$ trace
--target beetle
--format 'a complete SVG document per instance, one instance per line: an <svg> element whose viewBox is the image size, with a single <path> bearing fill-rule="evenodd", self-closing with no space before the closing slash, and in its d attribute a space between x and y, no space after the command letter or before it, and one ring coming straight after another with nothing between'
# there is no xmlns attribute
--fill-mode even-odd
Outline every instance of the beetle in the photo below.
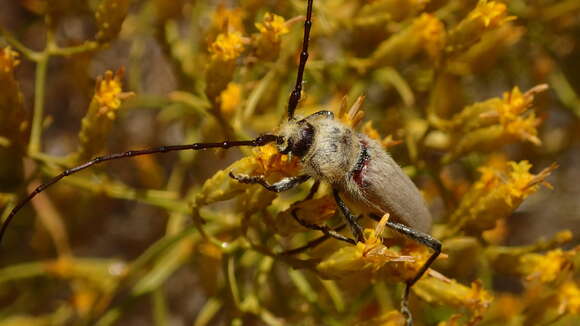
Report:
<svg viewBox="0 0 580 326"><path fill-rule="evenodd" d="M297 176L285 178L273 184L267 183L263 176L238 175L230 172L231 177L242 183L249 184L259 184L268 190L275 192L286 191L312 178L320 182L325 182L331 185L336 203L351 229L354 239L345 236L322 226L308 224L299 217L296 211L292 212L293 217L305 227L321 231L339 240L354 244L365 240L362 228L346 203L355 205L364 213L376 220L387 212L392 216L392 220L387 220L386 225L396 231L427 246L433 250L432 254L412 279L407 281L401 305L408 325L412 325L412 318L407 306L410 288L420 279L441 252L441 243L429 235L432 221L429 211L419 191L410 179L378 142L339 122L331 111L319 111L303 118L296 117L294 113L301 97L304 70L308 59L309 38L312 25L313 0L308 0L302 47L296 81L288 102L287 120L280 127L277 133L261 135L251 140L215 142L165 146L100 156L78 166L65 170L47 182L39 186L15 205L2 225L0 232L0 244L9 225L19 210L44 190L68 176L98 164L114 160L153 154L189 150L203 150L213 148L227 149L244 146L256 147L274 143L281 154L298 157L302 163L303 173Z"/></svg>

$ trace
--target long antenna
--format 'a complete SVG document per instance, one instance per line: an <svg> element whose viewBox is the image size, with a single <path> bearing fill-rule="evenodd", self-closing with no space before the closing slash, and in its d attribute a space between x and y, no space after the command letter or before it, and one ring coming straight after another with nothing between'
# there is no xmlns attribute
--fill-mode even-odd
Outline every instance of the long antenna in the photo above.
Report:
<svg viewBox="0 0 580 326"><path fill-rule="evenodd" d="M7 229L16 214L29 202L40 193L67 176L74 174L95 165L108 161L139 156L160 153L165 153L173 151L192 150L201 150L213 148L220 148L227 149L232 147L247 146L258 147L278 140L278 135L262 135L252 140L240 141L228 141L213 143L197 143L185 145L181 145L163 146L155 148L129 151L97 157L83 164L66 170L38 187L26 197L21 200L10 212L0 229L0 244ZM300 55L300 60L298 68L296 84L289 98L288 111L288 120L293 119L294 113L300 99L301 95L304 71L309 54L308 53L309 38L312 22L313 0L308 0L307 7L307 13L304 25L304 32L302 48Z"/></svg>
<svg viewBox="0 0 580 326"><path fill-rule="evenodd" d="M40 193L49 187L65 177L76 173L95 165L108 161L158 153L165 153L174 151L193 150L202 150L214 148L220 148L227 149L232 147L249 146L256 147L265 145L278 139L277 135L262 135L252 140L240 141L227 141L212 143L196 143L184 145L175 145L139 150L134 150L97 157L81 165L65 170L47 182L39 186L13 208L4 222L0 230L0 242L1 244L5 232L10 223L18 211Z"/></svg>
<svg viewBox="0 0 580 326"><path fill-rule="evenodd" d="M312 25L312 20L313 0L308 0L307 9L307 13L306 18L304 24L304 34L303 39L302 50L300 54L300 60L298 68L296 84L289 98L288 109L288 121L293 119L295 110L301 97L302 86L303 80L303 76L307 60L309 55L308 50L310 32Z"/></svg>

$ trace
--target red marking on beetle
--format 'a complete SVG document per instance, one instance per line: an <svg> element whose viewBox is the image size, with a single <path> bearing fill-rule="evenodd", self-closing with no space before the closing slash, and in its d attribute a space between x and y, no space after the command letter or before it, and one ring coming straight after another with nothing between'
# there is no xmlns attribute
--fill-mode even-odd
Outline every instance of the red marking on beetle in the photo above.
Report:
<svg viewBox="0 0 580 326"><path fill-rule="evenodd" d="M353 179L359 187L363 188L369 185L364 179L368 165L370 161L370 157L367 150L368 146L367 142L363 140L360 141L362 147L360 156L358 161L355 167L351 173Z"/></svg>

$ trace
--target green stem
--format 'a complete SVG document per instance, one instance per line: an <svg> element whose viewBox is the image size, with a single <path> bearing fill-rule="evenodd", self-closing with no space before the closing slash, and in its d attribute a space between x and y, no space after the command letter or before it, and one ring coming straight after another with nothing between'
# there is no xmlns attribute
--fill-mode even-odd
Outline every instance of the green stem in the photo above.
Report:
<svg viewBox="0 0 580 326"><path fill-rule="evenodd" d="M36 67L35 82L34 104L32 126L29 147L28 149L29 155L33 155L39 152L41 147L41 138L43 126L44 105L46 77L49 55L44 54L39 56Z"/></svg>
<svg viewBox="0 0 580 326"><path fill-rule="evenodd" d="M168 326L167 305L166 297L162 288L157 288L152 294L153 315L153 319L156 326Z"/></svg>
<svg viewBox="0 0 580 326"><path fill-rule="evenodd" d="M99 48L99 44L94 41L86 41L79 45L69 47L65 47L61 48L55 45L50 49L49 54L56 56L70 56L95 50Z"/></svg>
<svg viewBox="0 0 580 326"><path fill-rule="evenodd" d="M0 29L0 36L11 46L21 53L26 57L32 61L37 62L42 55L39 53L34 51L27 47L21 42L15 38L12 34L1 28Z"/></svg>

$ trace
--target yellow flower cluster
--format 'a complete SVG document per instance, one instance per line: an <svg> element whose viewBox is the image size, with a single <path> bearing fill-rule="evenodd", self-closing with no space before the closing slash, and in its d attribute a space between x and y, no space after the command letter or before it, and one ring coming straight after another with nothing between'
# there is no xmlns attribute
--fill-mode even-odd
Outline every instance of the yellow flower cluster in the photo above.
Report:
<svg viewBox="0 0 580 326"><path fill-rule="evenodd" d="M280 42L281 36L287 34L289 31L285 19L282 17L268 12L264 16L263 22L259 22L255 23L256 28L257 28L262 36L268 39L273 43Z"/></svg>
<svg viewBox="0 0 580 326"><path fill-rule="evenodd" d="M422 14L414 24L416 29L420 34L420 38L423 49L431 59L435 62L438 60L445 46L447 34L443 23L433 15Z"/></svg>
<svg viewBox="0 0 580 326"><path fill-rule="evenodd" d="M212 24L219 30L235 31L244 32L244 20L247 15L245 11L241 8L230 8L226 7L223 3L220 3L217 8L213 16L212 20Z"/></svg>
<svg viewBox="0 0 580 326"><path fill-rule="evenodd" d="M231 82L228 85L226 89L221 92L220 97L220 106L222 113L227 115L231 115L240 104L241 102L241 87L239 84Z"/></svg>
<svg viewBox="0 0 580 326"><path fill-rule="evenodd" d="M221 94L229 85L233 78L236 67L236 59L244 52L244 40L242 34L236 31L227 31L218 34L214 42L210 44L208 49L211 56L206 72L206 84L205 93L212 103L215 109L219 110L219 98Z"/></svg>
<svg viewBox="0 0 580 326"><path fill-rule="evenodd" d="M113 121L124 100L134 96L134 92L123 92L122 87L122 80L124 73L123 67L116 72L106 71L104 75L97 78L95 89L95 93L89 106L88 111L81 121L81 129L79 133L79 139L80 143L74 160L81 161L89 159L99 153L104 149L105 143Z"/></svg>
<svg viewBox="0 0 580 326"><path fill-rule="evenodd" d="M465 324L470 325L475 324L482 316L484 312L488 309L494 298L492 294L485 289L480 281L472 282L469 287L461 284L454 280L449 280L430 277L418 281L414 289L415 293L424 300L436 304L441 304L459 308L467 308L471 315L470 322ZM460 317L451 317L451 321ZM455 325L453 322L445 325Z"/></svg>
<svg viewBox="0 0 580 326"><path fill-rule="evenodd" d="M378 66L387 66L392 65L419 57L424 53L428 59L434 62L438 61L446 43L446 32L443 24L436 16L425 13L415 19L410 25L381 43L369 58L359 59L352 59L351 64L361 73Z"/></svg>
<svg viewBox="0 0 580 326"><path fill-rule="evenodd" d="M258 59L272 61L278 58L280 52L281 36L289 33L288 24L283 17L270 13L265 13L263 22L259 22L255 23L256 28L258 29L259 33L253 36L253 45L255 49L255 55Z"/></svg>
<svg viewBox="0 0 580 326"><path fill-rule="evenodd" d="M492 150L504 144L512 143L519 140L529 141L537 145L541 143L537 135L537 128L541 122L530 109L533 103L535 94L547 90L547 85L539 85L523 93L516 87L510 92L505 93L502 98L494 98L468 106L460 112L447 121L439 120L434 122L438 127L449 133L450 143L450 150L444 158L444 162L449 162L472 151L487 151Z"/></svg>
<svg viewBox="0 0 580 326"><path fill-rule="evenodd" d="M557 309L562 312L566 311L572 314L580 314L580 289L577 282L572 281L568 281L560 287L559 297L560 305Z"/></svg>
<svg viewBox="0 0 580 326"><path fill-rule="evenodd" d="M408 255L389 248L383 242L382 234L389 216L387 213L377 225L374 229L365 229L366 237L365 242L359 242L354 246L346 246L342 247L327 257L317 265L316 269L324 278L338 279L356 277L360 277L368 279L395 278L399 281L412 278L423 263L420 259L416 259L421 250L417 246L412 245L413 251L412 255Z"/></svg>
<svg viewBox="0 0 580 326"><path fill-rule="evenodd" d="M256 167L254 171L255 174L269 175L278 173L282 175L289 176L296 175L300 169L299 158L294 157L290 160L288 155L280 154L275 145L271 144L254 149L254 159L256 163Z"/></svg>
<svg viewBox="0 0 580 326"><path fill-rule="evenodd" d="M356 128L364 117L364 113L363 106L365 100L365 96L359 96L349 109L347 109L348 105L346 97L341 100L341 104L338 111L337 116L340 121L346 125L352 128Z"/></svg>
<svg viewBox="0 0 580 326"><path fill-rule="evenodd" d="M506 23L516 18L513 16L508 16L506 5L500 2L484 0L480 0L477 5L468 15L468 16L452 29L450 31L446 50L450 54L458 54L477 43L485 34L500 27Z"/></svg>
<svg viewBox="0 0 580 326"><path fill-rule="evenodd" d="M508 21L514 20L516 18L513 16L506 16L507 9L506 5L500 2L484 0L480 0L477 5L475 9L468 15L468 20L480 20L485 27L496 27Z"/></svg>
<svg viewBox="0 0 580 326"><path fill-rule="evenodd" d="M573 259L577 252L575 250L565 251L559 249L552 250L544 254L538 254L532 253L522 256L520 260L520 269L526 276L526 280L538 280L544 283L552 282L559 278L566 277L568 276L568 272L573 269Z"/></svg>
<svg viewBox="0 0 580 326"><path fill-rule="evenodd" d="M16 67L20 64L20 60L18 60L19 54L18 52L12 50L10 46L8 46L4 48L0 48L0 72L6 73L10 73Z"/></svg>
<svg viewBox="0 0 580 326"><path fill-rule="evenodd" d="M380 142L382 146L386 149L403 143L403 141L401 140L394 140L392 135L389 135L383 138L381 136L379 132L373 127L372 123L373 122L369 120L362 126L361 131L364 134L371 138Z"/></svg>
<svg viewBox="0 0 580 326"><path fill-rule="evenodd" d="M122 78L124 74L124 69L119 69L115 74L111 71L107 71L103 77L99 77L96 84L94 99L99 104L99 114L106 115L109 119L114 120L116 116L116 111L120 108L122 101L134 95L131 92L122 92Z"/></svg>
<svg viewBox="0 0 580 326"><path fill-rule="evenodd" d="M504 93L503 100L501 104L497 106L497 113L499 116L499 120L507 133L523 140L527 140L539 146L541 142L537 136L537 127L542 121L535 116L534 112L529 112L528 116L525 114L531 106L534 98L534 94L548 89L546 85L540 85L523 94L516 86L511 92Z"/></svg>
<svg viewBox="0 0 580 326"><path fill-rule="evenodd" d="M539 184L544 183L545 178L558 166L553 165L543 170L536 175L530 173L531 164L525 160L518 163L510 162L503 168L480 167L481 177L464 196L459 206L449 218L449 226L444 233L448 236L461 232L471 233L484 231L493 228L498 220L508 217L522 202L528 196L537 191Z"/></svg>
<svg viewBox="0 0 580 326"><path fill-rule="evenodd" d="M244 50L244 44L242 34L234 31L234 32L223 33L219 34L214 42L210 46L209 51L210 51L212 60L223 61L230 61L234 60L240 56Z"/></svg>

